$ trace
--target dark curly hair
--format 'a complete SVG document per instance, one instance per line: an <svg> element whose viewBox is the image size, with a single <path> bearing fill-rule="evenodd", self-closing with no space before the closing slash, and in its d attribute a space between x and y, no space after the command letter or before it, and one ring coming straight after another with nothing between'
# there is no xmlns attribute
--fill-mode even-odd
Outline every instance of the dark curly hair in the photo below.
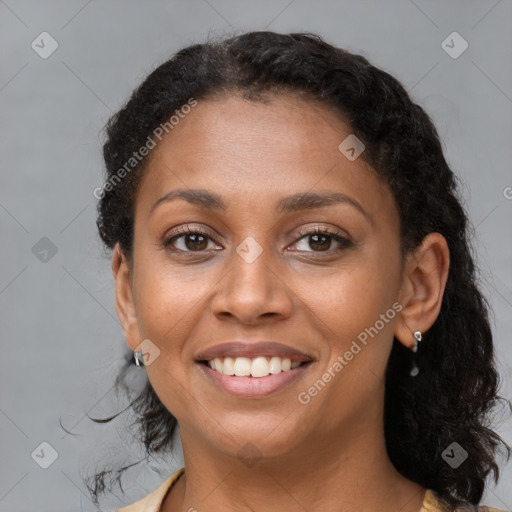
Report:
<svg viewBox="0 0 512 512"><path fill-rule="evenodd" d="M421 107L413 102L402 85L388 73L371 65L364 57L330 45L317 35L308 33L281 34L270 32L252 32L186 47L151 72L126 103L107 123L103 151L106 168L106 182L119 177L119 171L146 142L154 131L192 98L198 101L222 94L236 94L252 101L260 101L270 94L299 94L313 101L320 101L337 112L366 147L362 156L393 193L400 215L401 257L417 247L427 234L437 231L446 238L450 253L449 273L439 316L424 337L416 356L421 372L412 380L409 375L412 353L395 338L386 370L385 417L385 439L390 461L403 476L436 492L451 507L479 503L485 490L487 476L492 470L496 484L500 478L496 458L501 447L510 459L511 449L492 428L492 411L501 400L511 409L512 403L498 395L499 377L496 367L488 304L477 286L478 277L470 242L473 232L458 194L458 180L447 164L438 135L431 119ZM103 188L98 206L97 228L106 248L112 249L118 241L129 262L132 255L135 192L148 161L146 156L112 186ZM177 422L147 381L142 392L131 396L129 406L135 414L140 438L146 450L146 458L172 450L172 438ZM98 494L120 482L125 467L101 471L85 481L96 505ZM468 460L455 470L440 455L455 440L468 452ZM132 363L131 350L115 384L119 387L125 386L124 375ZM118 415L93 421L108 422Z"/></svg>

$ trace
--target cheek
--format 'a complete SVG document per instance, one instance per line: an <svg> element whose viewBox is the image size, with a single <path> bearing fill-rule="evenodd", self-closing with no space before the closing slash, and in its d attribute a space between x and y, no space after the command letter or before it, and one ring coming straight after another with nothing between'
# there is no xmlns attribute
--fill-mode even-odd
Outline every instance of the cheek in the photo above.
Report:
<svg viewBox="0 0 512 512"><path fill-rule="evenodd" d="M188 279L187 274L160 261L150 264L147 259L145 264L138 268L136 293L137 307L137 321L142 338L149 338L158 348L159 354L152 364L146 367L148 378L157 395L171 413L183 418L190 404L190 396L185 390L190 387L186 384L190 376L187 368L191 361L186 361L186 341L197 326L199 317L205 306L205 301L212 284L203 277Z"/></svg>
<svg viewBox="0 0 512 512"><path fill-rule="evenodd" d="M369 250L361 252L351 261L326 277L326 286L321 287L323 291L308 295L307 299L311 309L328 327L332 363L340 356L351 350L353 354L346 354L350 361L358 359L358 365L380 367L390 349L396 312L393 306L398 295L399 285L399 261L395 250L391 247L386 251Z"/></svg>
<svg viewBox="0 0 512 512"><path fill-rule="evenodd" d="M168 345L172 345L172 339L179 339L184 330L188 331L190 324L195 322L197 316L205 306L205 301L211 286L210 280L200 279L186 279L176 271L171 271L165 269L145 270L141 276L141 284L137 291L138 305L137 312L138 322L142 333L149 337L153 336L157 340Z"/></svg>
<svg viewBox="0 0 512 512"><path fill-rule="evenodd" d="M144 263L140 265L135 274L137 279L136 291L137 319L141 336L149 338L163 351L175 354L180 348L181 340L185 340L196 324L199 316L206 306L206 302L215 280L211 272L194 270L190 267L182 268L171 265L163 259L153 257L153 259L141 259Z"/></svg>

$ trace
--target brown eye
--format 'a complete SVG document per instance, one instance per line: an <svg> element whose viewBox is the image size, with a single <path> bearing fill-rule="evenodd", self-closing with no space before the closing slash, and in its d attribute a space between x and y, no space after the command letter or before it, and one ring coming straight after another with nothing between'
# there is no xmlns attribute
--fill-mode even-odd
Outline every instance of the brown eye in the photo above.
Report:
<svg viewBox="0 0 512 512"><path fill-rule="evenodd" d="M164 246L170 248L176 252L202 252L212 248L221 248L216 245L210 235L198 228L191 229L190 227L186 226L176 230L182 234L177 234L170 237L164 242Z"/></svg>
<svg viewBox="0 0 512 512"><path fill-rule="evenodd" d="M207 248L208 242L208 238L200 234L189 234L178 238L184 238L184 246L188 249L193 251L198 250L203 250Z"/></svg>
<svg viewBox="0 0 512 512"><path fill-rule="evenodd" d="M309 244L310 247L316 250L324 251L329 249L331 244L332 238L328 235L321 235L316 234L312 235L309 235L310 239Z"/></svg>
<svg viewBox="0 0 512 512"><path fill-rule="evenodd" d="M345 237L338 233L334 233L317 228L307 233L303 234L301 238L296 241L294 245L297 246L297 250L307 252L337 252L345 248L352 246L352 243ZM331 249L333 244L337 244L339 248Z"/></svg>

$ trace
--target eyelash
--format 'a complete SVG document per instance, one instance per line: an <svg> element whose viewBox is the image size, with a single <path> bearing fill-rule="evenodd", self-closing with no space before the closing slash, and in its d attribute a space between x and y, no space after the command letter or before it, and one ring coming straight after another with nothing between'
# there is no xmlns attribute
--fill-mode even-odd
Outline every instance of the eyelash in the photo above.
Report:
<svg viewBox="0 0 512 512"><path fill-rule="evenodd" d="M354 245L351 240L337 232L324 227L316 226L312 229L307 229L298 231L300 236L294 243L294 244L303 239L309 236L314 235L325 235L329 237L335 241L340 245L340 248L333 250L334 249L329 249L325 251L304 251L307 252L311 252L321 254L332 254L337 253Z"/></svg>
<svg viewBox="0 0 512 512"><path fill-rule="evenodd" d="M292 245L309 236L316 235L325 235L338 242L341 247L335 250L331 249L323 251L298 251L301 252L310 252L316 254L324 254L331 255L340 252L344 249L351 248L354 244L349 239L336 232L320 226L315 226L313 229L305 230L299 232L300 236ZM180 249L172 248L172 245L174 241L187 235L196 234L202 235L215 242L211 233L199 227L191 228L187 225L177 229L173 235L164 240L163 244L164 248L171 248L172 252L178 253L179 252L192 255L197 254L206 253L206 250L196 251L185 251Z"/></svg>

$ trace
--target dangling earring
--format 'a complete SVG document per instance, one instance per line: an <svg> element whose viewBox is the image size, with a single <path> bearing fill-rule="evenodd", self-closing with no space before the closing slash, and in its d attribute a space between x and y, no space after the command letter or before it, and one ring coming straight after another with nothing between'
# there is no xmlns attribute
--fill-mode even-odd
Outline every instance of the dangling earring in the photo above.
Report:
<svg viewBox="0 0 512 512"><path fill-rule="evenodd" d="M133 351L133 355L134 363L137 367L141 367L144 366L142 352L137 351Z"/></svg>
<svg viewBox="0 0 512 512"><path fill-rule="evenodd" d="M418 349L418 343L422 341L422 335L421 331L416 331L414 332L415 344L412 350L415 354L416 353ZM416 363L416 355L414 355L413 364L413 366L410 372L410 376L414 377L418 375L419 371L419 369Z"/></svg>

